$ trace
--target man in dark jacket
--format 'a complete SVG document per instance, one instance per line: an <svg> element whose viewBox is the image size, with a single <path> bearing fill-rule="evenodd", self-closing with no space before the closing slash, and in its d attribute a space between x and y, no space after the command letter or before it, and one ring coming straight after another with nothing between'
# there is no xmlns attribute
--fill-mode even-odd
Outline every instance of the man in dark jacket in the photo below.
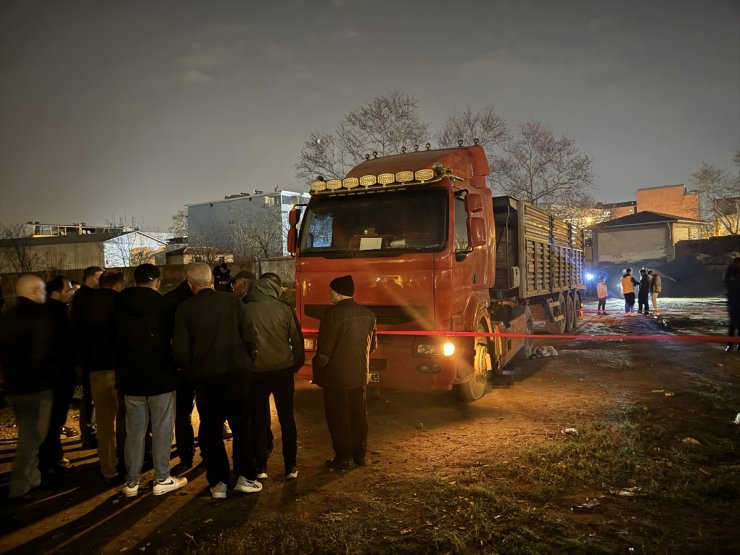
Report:
<svg viewBox="0 0 740 555"><path fill-rule="evenodd" d="M18 433L18 439L10 486L10 497L19 498L41 484L41 475L38 468L38 448L48 432L53 400L53 389L57 379L59 355L56 351L50 312L45 304L46 294L45 283L39 277L32 275L22 275L15 285L17 305L5 313L0 321L0 365L3 370L3 377L7 403L14 410Z"/></svg>
<svg viewBox="0 0 740 555"><path fill-rule="evenodd" d="M121 271L108 270L101 275L99 280L100 288L93 291L89 298L80 308L77 318L79 334L78 344L82 369L89 374L93 401L95 406L97 427L97 450L103 477L113 483L122 483L125 473L123 450L125 433L124 406L116 387L117 354L114 315L114 308L124 284L124 277Z"/></svg>
<svg viewBox="0 0 740 555"><path fill-rule="evenodd" d="M649 315L649 308L648 303L651 283L651 279L646 268L642 268L640 271L640 276L638 296L638 313L644 313L645 315Z"/></svg>
<svg viewBox="0 0 740 555"><path fill-rule="evenodd" d="M195 449L195 436L192 423L192 416L195 400L195 388L180 372L178 376L179 381L176 392L175 409L175 427L176 451L180 461L180 466L185 469L190 468L193 464ZM164 299L168 306L174 328L174 320L177 309L183 302L193 297L193 293L186 278L174 289L164 295Z"/></svg>
<svg viewBox="0 0 740 555"><path fill-rule="evenodd" d="M724 279L727 290L727 297L729 318L728 337L740 336L740 257L736 257L726 271ZM740 342L728 342L726 349L728 352L734 349L740 352Z"/></svg>
<svg viewBox="0 0 740 555"><path fill-rule="evenodd" d="M126 482L122 491L127 498L138 495L140 477L145 453L145 437L151 419L153 465L155 473L153 491L154 495L160 495L183 487L187 482L187 478L171 476L169 467L175 411L175 393L178 383L178 378L171 349L172 321L168 305L158 291L161 284L159 268L151 264L141 264L134 269L135 287L125 289L119 296L115 312L115 318L119 359L118 389L123 394L125 403L126 433L124 455L126 466Z"/></svg>
<svg viewBox="0 0 740 555"><path fill-rule="evenodd" d="M294 372L302 366L304 361L303 336L292 308L278 299L281 291L280 285L267 278L261 278L255 282L248 302L245 306L249 336L248 346L252 355L252 379L254 402L254 425L257 471L258 478L267 478L266 470L268 451L268 430L270 426L269 398L273 394L282 433L282 444L285 476L288 480L297 478L298 470L296 466L297 446L297 434L294 413Z"/></svg>
<svg viewBox="0 0 740 555"><path fill-rule="evenodd" d="M87 312L86 305L91 297L94 290L99 289L99 279L104 270L98 266L90 266L84 269L82 277L82 283L73 296L70 308L70 319L78 341L82 333L79 328L79 319L78 315ZM80 403L80 430L83 448L90 449L97 447L96 437L94 433L94 420L92 396L89 375L83 367L81 379L82 387L82 397Z"/></svg>
<svg viewBox="0 0 740 555"><path fill-rule="evenodd" d="M356 465L365 465L368 427L367 420L366 391L369 375L369 355L377 348L376 319L372 311L353 302L354 284L351 275L335 278L330 284L330 301L334 306L327 310L321 320L317 342L317 348L313 366L314 370L313 381L324 389L325 414L335 454L334 458L325 462L332 470L347 470Z"/></svg>
<svg viewBox="0 0 740 555"><path fill-rule="evenodd" d="M233 461L237 479L235 490L248 493L261 491L262 485L257 481L250 426L251 407L249 366L251 362L245 343L246 325L243 304L233 294L214 291L212 273L207 264L192 264L187 271L187 279L196 296L181 304L176 314L173 338L173 349L176 363L196 390L196 404L200 415L199 442L212 497L217 499L225 498L230 477L229 462L223 440L223 421L227 419L233 432Z"/></svg>
<svg viewBox="0 0 740 555"><path fill-rule="evenodd" d="M70 280L64 276L59 275L46 283L47 297L47 304L52 319L53 333L57 353L59 353L59 376L53 392L53 403L48 433L39 450L39 468L45 480L50 480L52 474L70 470L69 460L64 458L60 436L60 432L66 423L69 407L72 400L75 382L75 373L77 356L74 335L68 315L68 311L73 291ZM72 430L65 433L70 435L76 431Z"/></svg>

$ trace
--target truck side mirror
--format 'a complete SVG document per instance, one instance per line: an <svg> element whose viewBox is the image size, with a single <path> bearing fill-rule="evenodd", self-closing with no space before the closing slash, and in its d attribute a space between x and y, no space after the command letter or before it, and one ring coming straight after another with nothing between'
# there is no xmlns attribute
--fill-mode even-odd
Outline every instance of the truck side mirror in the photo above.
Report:
<svg viewBox="0 0 740 555"><path fill-rule="evenodd" d="M468 215L480 212L483 210L483 205L481 195L473 193L468 193L465 197L465 208Z"/></svg>
<svg viewBox="0 0 740 555"><path fill-rule="evenodd" d="M486 233L485 220L482 218L473 218L469 216L467 220L468 228L468 232L470 247L472 249L486 244Z"/></svg>
<svg viewBox="0 0 740 555"><path fill-rule="evenodd" d="M288 219L289 223L289 227L287 239L287 250L291 255L295 255L297 250L297 238L298 230L297 226L300 218L300 211L298 207L294 207L290 210Z"/></svg>

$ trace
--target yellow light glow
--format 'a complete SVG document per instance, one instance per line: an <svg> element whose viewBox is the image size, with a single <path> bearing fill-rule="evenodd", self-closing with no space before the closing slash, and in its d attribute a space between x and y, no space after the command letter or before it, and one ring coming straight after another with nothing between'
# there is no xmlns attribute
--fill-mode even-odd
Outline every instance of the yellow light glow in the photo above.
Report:
<svg viewBox="0 0 740 555"><path fill-rule="evenodd" d="M395 175L392 173L384 173L377 176L377 182L383 185L392 184L395 180Z"/></svg>
<svg viewBox="0 0 740 555"><path fill-rule="evenodd" d="M326 186L328 190L336 190L341 188L342 186L342 180L337 179L333 179L326 182Z"/></svg>
<svg viewBox="0 0 740 555"><path fill-rule="evenodd" d="M360 185L367 187L373 185L377 184L377 177L374 175L365 175L360 178Z"/></svg>
<svg viewBox="0 0 740 555"><path fill-rule="evenodd" d="M304 349L307 351L311 351L315 349L315 342L314 338L304 338Z"/></svg>
<svg viewBox="0 0 740 555"><path fill-rule="evenodd" d="M416 171L414 175L416 180L420 182L424 182L429 180L434 177L434 171L431 169L422 169Z"/></svg>
<svg viewBox="0 0 740 555"><path fill-rule="evenodd" d="M413 181L414 177L414 173L410 171L402 171L395 174L395 181L402 183Z"/></svg>
<svg viewBox="0 0 740 555"><path fill-rule="evenodd" d="M342 182L344 188L349 189L356 188L359 184L359 180L356 178L345 178Z"/></svg>
<svg viewBox="0 0 740 555"><path fill-rule="evenodd" d="M443 346L443 355L447 357L450 357L454 355L455 351L455 344L451 342L445 342Z"/></svg>
<svg viewBox="0 0 740 555"><path fill-rule="evenodd" d="M322 180L318 180L311 183L311 191L318 192L326 190L326 182Z"/></svg>

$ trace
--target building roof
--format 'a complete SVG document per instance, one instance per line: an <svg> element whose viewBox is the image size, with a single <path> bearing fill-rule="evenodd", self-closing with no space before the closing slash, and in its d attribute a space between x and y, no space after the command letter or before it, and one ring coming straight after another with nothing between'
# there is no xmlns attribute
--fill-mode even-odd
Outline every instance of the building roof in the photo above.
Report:
<svg viewBox="0 0 740 555"><path fill-rule="evenodd" d="M296 192L284 190L276 190L269 192L256 190L252 193L241 193L227 196L223 199L192 203L186 204L186 207L195 206L209 205L217 203L240 201L245 199L249 199L280 196L285 195L304 196L308 198L310 195L306 192Z"/></svg>
<svg viewBox="0 0 740 555"><path fill-rule="evenodd" d="M111 239L121 237L132 234L139 234L164 245L166 242L139 231L131 231L129 232L103 233L84 235L71 235L30 237L12 238L0 239L0 247L23 246L30 246L65 244L92 243L103 243Z"/></svg>
<svg viewBox="0 0 740 555"><path fill-rule="evenodd" d="M603 229L607 228L640 225L672 223L686 223L700 225L706 224L708 222L688 218L684 218L672 215L648 211L644 211L611 220L593 226L594 229Z"/></svg>

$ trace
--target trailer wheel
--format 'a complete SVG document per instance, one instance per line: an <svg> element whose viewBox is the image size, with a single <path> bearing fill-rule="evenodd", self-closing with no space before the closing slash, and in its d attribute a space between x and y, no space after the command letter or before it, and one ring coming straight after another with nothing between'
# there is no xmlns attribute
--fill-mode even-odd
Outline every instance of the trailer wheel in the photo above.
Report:
<svg viewBox="0 0 740 555"><path fill-rule="evenodd" d="M478 400L486 393L488 386L489 368L492 368L489 349L489 341L487 337L475 337L475 341L472 364L473 368L473 374L467 382L460 384L454 385L455 392L459 399L464 402L472 402ZM479 321L476 331L483 333L489 333L488 327L483 321Z"/></svg>
<svg viewBox="0 0 740 555"><path fill-rule="evenodd" d="M582 311L583 307L580 293L577 291L573 291L572 296L573 296L574 314L573 326L571 331L575 331L578 329L579 323L582 317Z"/></svg>
<svg viewBox="0 0 740 555"><path fill-rule="evenodd" d="M520 359L529 359L533 353L533 347L534 341L532 337L528 337L524 339L524 344L516 356ZM534 331L534 326L532 314L529 305L525 309L525 333L528 335L532 335Z"/></svg>
<svg viewBox="0 0 740 555"><path fill-rule="evenodd" d="M566 308L565 306L566 323L565 327L567 332L571 332L577 327L576 318L577 318L573 298L570 293L565 295Z"/></svg>
<svg viewBox="0 0 740 555"><path fill-rule="evenodd" d="M565 318L553 322L547 321L546 326L548 333L553 334L562 334L565 332L567 320L566 307L565 299L562 293L560 293L557 298L559 306L552 309L553 313L553 316L563 315Z"/></svg>

